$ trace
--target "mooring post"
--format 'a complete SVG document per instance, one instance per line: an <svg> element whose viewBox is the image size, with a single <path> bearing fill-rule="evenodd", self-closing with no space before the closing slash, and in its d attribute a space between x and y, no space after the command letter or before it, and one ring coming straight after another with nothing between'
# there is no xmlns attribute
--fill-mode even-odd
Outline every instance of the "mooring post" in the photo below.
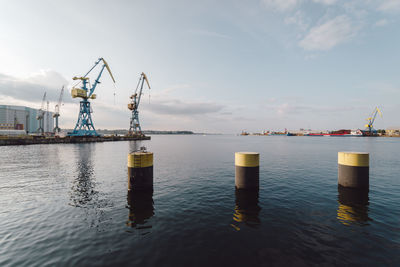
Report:
<svg viewBox="0 0 400 267"><path fill-rule="evenodd" d="M147 191L153 191L153 152L148 152L143 149L143 150L138 151L128 154L128 190Z"/></svg>
<svg viewBox="0 0 400 267"><path fill-rule="evenodd" d="M235 187L238 189L244 189L259 190L259 153L255 152L235 152Z"/></svg>
<svg viewBox="0 0 400 267"><path fill-rule="evenodd" d="M363 152L338 152L338 183L340 186L354 188L365 189L369 190L369 153Z"/></svg>

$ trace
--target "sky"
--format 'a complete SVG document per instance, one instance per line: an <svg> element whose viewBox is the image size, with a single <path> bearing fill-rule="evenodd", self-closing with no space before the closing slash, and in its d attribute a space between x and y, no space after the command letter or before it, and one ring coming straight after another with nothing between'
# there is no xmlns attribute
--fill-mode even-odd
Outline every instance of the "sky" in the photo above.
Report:
<svg viewBox="0 0 400 267"><path fill-rule="evenodd" d="M197 132L220 133L260 132L264 130L297 130L301 128L323 130L363 128L367 118L377 105L382 111L384 117L376 119L375 128L399 127L400 91L399 63L400 59L400 0L242 0L196 1L181 0L157 1L153 0L109 1L0 0L0 104L23 105L39 109L45 91L50 102L50 111L54 110L62 85L67 87L60 112L61 128L74 128L78 116L79 100L71 97L70 90L74 83L71 77L84 75L99 57L106 58L116 80L115 88L109 76L105 71L95 92L98 98L92 101L94 126L98 129L128 129L130 114L127 105L138 81L141 72L146 72L152 89L145 88L138 112L143 130L191 130ZM95 68L91 82L99 70Z"/></svg>

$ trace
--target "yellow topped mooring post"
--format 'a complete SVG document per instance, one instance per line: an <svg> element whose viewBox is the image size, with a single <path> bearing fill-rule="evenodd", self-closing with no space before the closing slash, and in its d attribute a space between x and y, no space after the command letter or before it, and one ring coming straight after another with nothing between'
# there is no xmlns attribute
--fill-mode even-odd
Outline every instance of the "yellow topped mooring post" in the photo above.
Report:
<svg viewBox="0 0 400 267"><path fill-rule="evenodd" d="M259 190L259 153L253 152L235 152L235 185L237 189L248 189Z"/></svg>
<svg viewBox="0 0 400 267"><path fill-rule="evenodd" d="M153 191L153 152L148 152L143 149L140 151L138 151L128 154L128 190L149 191Z"/></svg>
<svg viewBox="0 0 400 267"><path fill-rule="evenodd" d="M338 183L340 186L354 188L358 188L369 189L369 153L363 152L338 152Z"/></svg>

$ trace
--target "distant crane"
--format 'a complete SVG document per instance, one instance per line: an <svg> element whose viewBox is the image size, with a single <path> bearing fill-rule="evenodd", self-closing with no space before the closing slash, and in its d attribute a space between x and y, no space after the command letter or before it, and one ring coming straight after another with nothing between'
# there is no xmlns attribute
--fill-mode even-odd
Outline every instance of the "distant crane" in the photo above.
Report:
<svg viewBox="0 0 400 267"><path fill-rule="evenodd" d="M17 129L18 120L17 117L17 112L15 109L14 116L14 129Z"/></svg>
<svg viewBox="0 0 400 267"><path fill-rule="evenodd" d="M132 102L128 104L128 109L132 111L132 115L130 121L129 135L142 135L142 133L138 115L139 113L138 108L140 103L142 92L144 85L144 81L146 81L148 88L151 89L149 83L148 79L145 73L142 72L141 74L134 94L130 96Z"/></svg>
<svg viewBox="0 0 400 267"><path fill-rule="evenodd" d="M382 114L378 107L375 107L375 108L369 117L366 119L368 122L365 126L366 130L363 132L367 135L374 135L376 134L376 130L373 129L373 124L376 118L376 116L379 112L380 117L382 117Z"/></svg>
<svg viewBox="0 0 400 267"><path fill-rule="evenodd" d="M37 129L37 133L41 133L39 134L44 135L44 116L45 112L44 110L44 106L46 99L46 92L45 92L42 99L41 107L38 112L38 114L36 118L39 122L39 128Z"/></svg>
<svg viewBox="0 0 400 267"><path fill-rule="evenodd" d="M82 81L82 87L78 88L72 87L71 94L73 98L78 97L84 99L80 103L80 109L77 122L75 127L73 131L67 134L69 136L99 136L94 127L93 122L91 116L92 110L88 99L96 99L96 94L94 94L96 87L100 82L99 80L105 68L106 68L115 84L115 80L107 63L103 58L99 58L94 65L84 76L80 77L74 77L73 80L81 80L78 84ZM103 65L92 87L87 76L102 60Z"/></svg>
<svg viewBox="0 0 400 267"><path fill-rule="evenodd" d="M55 106L55 111L53 115L53 117L55 121L55 126L53 130L53 131L55 135L59 134L59 133L61 129L59 128L59 124L60 108L62 101L64 90L64 86L62 86L62 87L58 101L58 102Z"/></svg>
<svg viewBox="0 0 400 267"><path fill-rule="evenodd" d="M46 121L47 131L46 131L47 133L50 132L50 120L49 116L50 118L49 105L49 101L47 101L46 117Z"/></svg>

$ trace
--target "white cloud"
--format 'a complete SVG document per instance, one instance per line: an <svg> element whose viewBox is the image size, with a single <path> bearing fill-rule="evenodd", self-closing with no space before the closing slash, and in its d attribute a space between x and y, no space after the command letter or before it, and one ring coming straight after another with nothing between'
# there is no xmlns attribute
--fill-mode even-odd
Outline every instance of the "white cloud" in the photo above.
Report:
<svg viewBox="0 0 400 267"><path fill-rule="evenodd" d="M355 109L355 107L349 106L341 106L333 105L331 106L327 105L323 106L319 105L297 104L286 102L281 104L273 104L267 105L264 107L270 110L274 110L277 115L281 117L290 116L303 116L303 114L340 114L345 112L350 111Z"/></svg>
<svg viewBox="0 0 400 267"><path fill-rule="evenodd" d="M350 18L345 15L341 15L334 18L320 25L311 28L309 32L304 39L300 40L299 46L306 50L328 50L342 43L349 41L355 34L357 29L352 25Z"/></svg>
<svg viewBox="0 0 400 267"><path fill-rule="evenodd" d="M375 23L375 26L381 27L387 25L388 24L388 20L386 19L382 19L378 21Z"/></svg>
<svg viewBox="0 0 400 267"><path fill-rule="evenodd" d="M149 105L150 109L149 112L156 113L164 115L183 116L187 116L202 115L210 113L215 113L220 112L223 108L223 106L219 104L213 103L189 102L185 102L181 100L175 99L170 99L168 100L164 99L161 101L155 100Z"/></svg>
<svg viewBox="0 0 400 267"><path fill-rule="evenodd" d="M324 4L327 5L332 5L336 3L338 1L336 0L312 0L313 2L318 3Z"/></svg>
<svg viewBox="0 0 400 267"><path fill-rule="evenodd" d="M67 85L68 81L59 73L55 71L51 70L40 70L39 72L35 73L33 73L23 80L32 84L43 85L41 86L50 87L60 87L60 89L62 85Z"/></svg>
<svg viewBox="0 0 400 267"><path fill-rule="evenodd" d="M60 74L54 71L48 70L44 70L33 74L26 78L20 78L2 74L0 74L0 96L9 97L23 101L29 101L33 103L41 102L44 92L47 92L47 99L51 101L57 101L62 85L68 85L68 81ZM69 98L64 97L64 102L71 101Z"/></svg>
<svg viewBox="0 0 400 267"><path fill-rule="evenodd" d="M280 11L284 11L289 10L295 7L301 2L303 2L300 0L262 0L262 3L267 7L269 7Z"/></svg>
<svg viewBox="0 0 400 267"><path fill-rule="evenodd" d="M293 16L287 17L284 19L285 24L292 24L297 26L302 30L304 31L308 29L309 23L308 19L306 17L303 12L299 11L297 11Z"/></svg>
<svg viewBox="0 0 400 267"><path fill-rule="evenodd" d="M400 0L384 0L382 4L379 6L379 10L386 11L399 11L400 9Z"/></svg>

